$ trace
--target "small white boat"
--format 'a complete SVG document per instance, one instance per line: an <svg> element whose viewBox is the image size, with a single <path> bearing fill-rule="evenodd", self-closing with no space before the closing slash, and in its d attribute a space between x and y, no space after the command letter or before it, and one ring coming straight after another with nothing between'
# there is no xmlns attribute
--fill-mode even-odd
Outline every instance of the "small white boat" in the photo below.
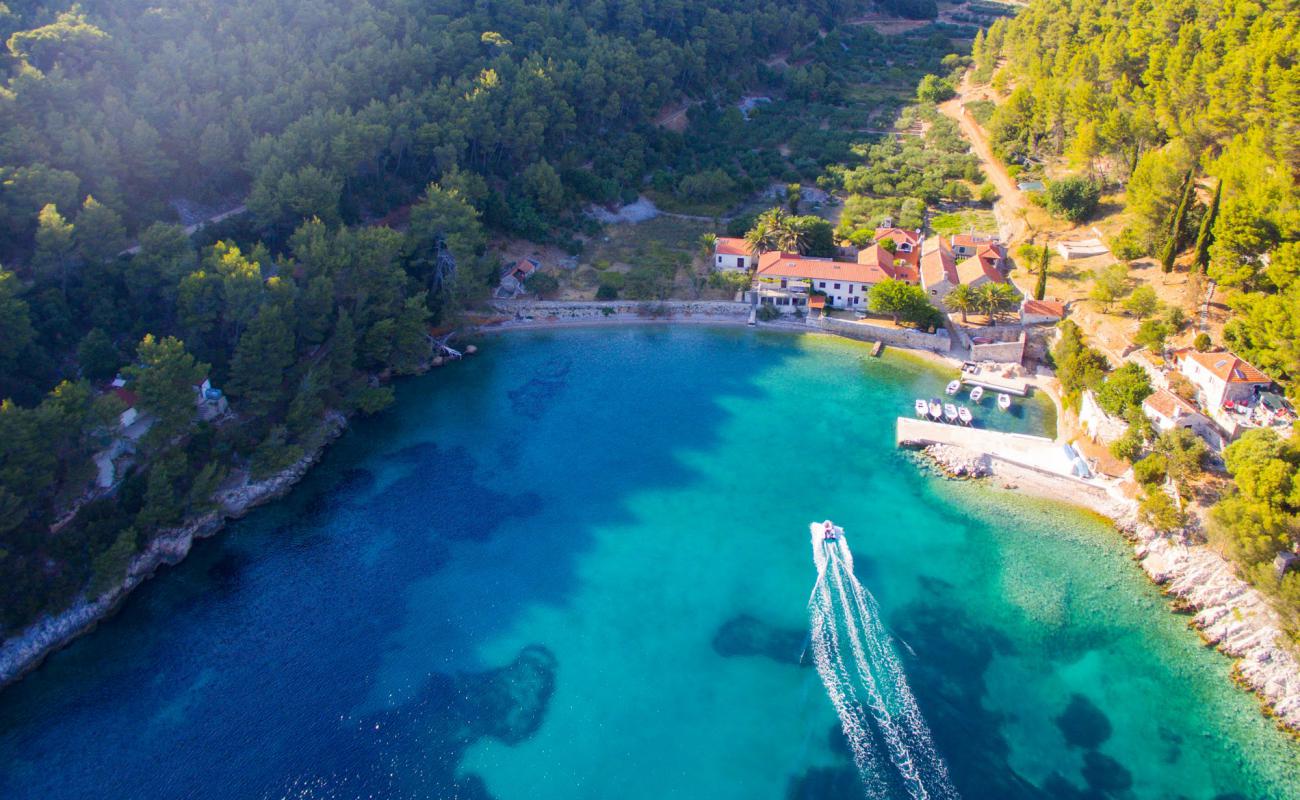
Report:
<svg viewBox="0 0 1300 800"><path fill-rule="evenodd" d="M958 408L958 417L960 422L968 426L972 424L973 420L972 414L968 408L964 406Z"/></svg>
<svg viewBox="0 0 1300 800"><path fill-rule="evenodd" d="M1011 399L1009 395L1005 393L999 393L997 399L998 408L1002 411L1008 411L1011 405Z"/></svg>
<svg viewBox="0 0 1300 800"><path fill-rule="evenodd" d="M946 393L951 396L956 395L961 387L961 381L955 379L948 384L946 388Z"/></svg>
<svg viewBox="0 0 1300 800"><path fill-rule="evenodd" d="M915 400L915 411L917 416L923 418L928 414L928 404L926 400L919 398Z"/></svg>
<svg viewBox="0 0 1300 800"><path fill-rule="evenodd" d="M840 529L829 520L823 521L823 541L828 542L833 542L837 541Z"/></svg>
<svg viewBox="0 0 1300 800"><path fill-rule="evenodd" d="M936 421L941 419L943 414L943 409L941 403L936 399L932 399L929 403L929 414Z"/></svg>
<svg viewBox="0 0 1300 800"><path fill-rule="evenodd" d="M957 407L951 403L945 403L943 409L944 417L949 422L955 422L958 418L958 414Z"/></svg>
<svg viewBox="0 0 1300 800"><path fill-rule="evenodd" d="M970 401L974 403L978 403L981 401L984 394L984 388L981 386L975 386L970 393Z"/></svg>

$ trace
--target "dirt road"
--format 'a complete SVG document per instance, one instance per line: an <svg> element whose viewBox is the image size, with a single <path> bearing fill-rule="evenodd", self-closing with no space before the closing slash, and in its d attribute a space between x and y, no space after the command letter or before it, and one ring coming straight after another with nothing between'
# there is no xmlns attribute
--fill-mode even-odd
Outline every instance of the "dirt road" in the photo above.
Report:
<svg viewBox="0 0 1300 800"><path fill-rule="evenodd" d="M986 174L998 193L999 197L993 207L1003 241L1012 244L1027 238L1027 225L1025 215L1029 208L1028 199L1008 173L1000 161L994 157L986 133L976 121L964 108L965 103L979 99L987 99L985 89L973 86L971 82L971 71L966 71L955 97L939 105L939 111L958 122L963 135L971 145L973 151L979 159Z"/></svg>

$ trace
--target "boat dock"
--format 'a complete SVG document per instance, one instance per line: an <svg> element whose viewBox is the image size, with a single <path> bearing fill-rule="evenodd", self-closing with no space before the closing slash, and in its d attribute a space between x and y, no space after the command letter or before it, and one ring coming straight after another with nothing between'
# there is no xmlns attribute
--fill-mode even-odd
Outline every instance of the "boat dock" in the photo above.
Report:
<svg viewBox="0 0 1300 800"><path fill-rule="evenodd" d="M1074 479L1090 476L1090 472L1080 456L1068 445L1043 437L952 425L920 419L898 417L896 427L896 443L900 446L922 447L933 444L953 446L1042 472Z"/></svg>
<svg viewBox="0 0 1300 800"><path fill-rule="evenodd" d="M963 373L960 377L962 384L968 386L979 386L989 391L1023 397L1029 394L1029 383L1026 379L972 375Z"/></svg>

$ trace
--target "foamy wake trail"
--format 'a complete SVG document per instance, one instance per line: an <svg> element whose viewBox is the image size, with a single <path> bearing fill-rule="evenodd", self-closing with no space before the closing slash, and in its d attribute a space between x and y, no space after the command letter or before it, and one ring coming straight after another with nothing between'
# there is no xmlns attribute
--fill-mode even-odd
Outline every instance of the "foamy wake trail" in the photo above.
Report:
<svg viewBox="0 0 1300 800"><path fill-rule="evenodd" d="M888 798L890 784L903 786L912 800L948 799L958 797L917 706L887 631L880 622L877 602L852 574L852 554L844 537L837 542L823 544L820 524L812 528L814 556L820 573L810 599L811 649L819 676L838 715L869 797Z"/></svg>

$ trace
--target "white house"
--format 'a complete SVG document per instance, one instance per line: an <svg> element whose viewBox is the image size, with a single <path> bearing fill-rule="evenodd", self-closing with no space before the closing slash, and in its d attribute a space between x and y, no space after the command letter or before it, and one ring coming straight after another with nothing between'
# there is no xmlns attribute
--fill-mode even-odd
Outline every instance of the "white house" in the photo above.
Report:
<svg viewBox="0 0 1300 800"><path fill-rule="evenodd" d="M947 294L961 282L957 274L955 255L949 245L939 236L925 242L922 249L920 260L920 273L921 283L931 303L943 309L943 301Z"/></svg>
<svg viewBox="0 0 1300 800"><path fill-rule="evenodd" d="M512 297L524 290L524 284L541 266L539 262L531 258L527 258L507 265L501 276L498 296L507 298Z"/></svg>
<svg viewBox="0 0 1300 800"><path fill-rule="evenodd" d="M1223 445L1222 437L1210 419L1191 403L1165 389L1157 389L1142 402L1142 411L1160 433L1177 428L1185 428L1191 430L1210 444L1217 450L1221 450Z"/></svg>
<svg viewBox="0 0 1300 800"><path fill-rule="evenodd" d="M878 263L875 253L876 247L871 247L871 256L852 262L777 252L765 252L759 257L756 275L759 281L761 298L763 285L805 297L811 292L824 293L827 305L850 309L865 309L870 286L897 276L892 268Z"/></svg>
<svg viewBox="0 0 1300 800"><path fill-rule="evenodd" d="M947 310L944 299L958 285L978 286L990 282L1010 284L1002 270L1005 262L1000 245L990 241L970 242L970 237L953 237L953 246L946 243L940 235L925 242L920 257L920 281L932 303ZM955 243L964 238L968 241L967 245L960 248Z"/></svg>
<svg viewBox="0 0 1300 800"><path fill-rule="evenodd" d="M1197 389L1198 399L1207 409L1214 410L1222 408L1227 404L1249 404L1272 384L1272 380L1252 365L1229 352L1201 352L1191 349L1182 349L1175 354L1180 370Z"/></svg>
<svg viewBox="0 0 1300 800"><path fill-rule="evenodd" d="M714 269L718 271L747 271L753 267L756 261L750 246L743 238L725 237L718 237L715 242L714 255Z"/></svg>

